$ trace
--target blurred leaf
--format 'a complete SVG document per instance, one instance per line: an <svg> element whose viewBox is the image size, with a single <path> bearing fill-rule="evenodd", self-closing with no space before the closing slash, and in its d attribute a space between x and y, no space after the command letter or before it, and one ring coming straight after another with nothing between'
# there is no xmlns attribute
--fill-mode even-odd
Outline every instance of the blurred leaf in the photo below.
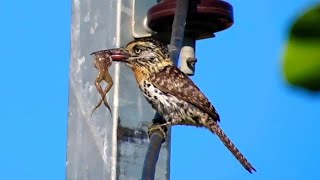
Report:
<svg viewBox="0 0 320 180"><path fill-rule="evenodd" d="M290 36L285 56L284 71L285 76L287 80L290 84L314 91L320 91L320 5L309 10L297 20L294 24L290 33Z"/></svg>

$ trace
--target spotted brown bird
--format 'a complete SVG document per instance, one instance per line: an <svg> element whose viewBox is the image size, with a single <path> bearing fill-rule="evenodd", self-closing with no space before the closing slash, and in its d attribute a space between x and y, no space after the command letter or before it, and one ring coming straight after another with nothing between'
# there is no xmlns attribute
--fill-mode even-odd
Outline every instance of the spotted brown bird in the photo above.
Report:
<svg viewBox="0 0 320 180"><path fill-rule="evenodd" d="M219 126L220 119L216 110L205 95L200 90L193 82L192 80L177 68L169 58L169 52L166 45L152 38L145 38L131 41L125 48L121 48L109 50L110 55L114 61L118 61L125 62L133 70L137 82L140 89L147 100L158 113L163 116L166 122L158 127L173 125L190 125L198 127L204 127L217 135L224 144L244 167L247 170L251 173L256 170L244 156L235 146Z"/></svg>

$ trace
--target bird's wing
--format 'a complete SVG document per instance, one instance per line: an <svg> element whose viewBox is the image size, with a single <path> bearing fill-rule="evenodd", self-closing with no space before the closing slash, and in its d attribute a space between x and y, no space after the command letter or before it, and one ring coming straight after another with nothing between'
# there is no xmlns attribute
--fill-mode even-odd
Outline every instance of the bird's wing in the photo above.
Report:
<svg viewBox="0 0 320 180"><path fill-rule="evenodd" d="M183 100L195 106L208 114L212 118L216 121L220 121L219 116L215 109L208 99L193 82L193 81L176 67L174 66L167 66L161 72L151 74L150 81L158 88L165 93L168 93L175 96L179 99Z"/></svg>

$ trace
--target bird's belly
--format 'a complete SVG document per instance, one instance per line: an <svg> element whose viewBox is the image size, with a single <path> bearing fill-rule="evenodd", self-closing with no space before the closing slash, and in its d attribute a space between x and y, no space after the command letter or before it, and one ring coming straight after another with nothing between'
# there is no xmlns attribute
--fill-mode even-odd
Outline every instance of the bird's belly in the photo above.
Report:
<svg viewBox="0 0 320 180"><path fill-rule="evenodd" d="M140 87L141 90L146 99L152 106L156 111L162 115L169 113L171 113L175 110L173 108L178 102L177 98L169 94L166 94L161 91L150 83L146 83L146 86Z"/></svg>
<svg viewBox="0 0 320 180"><path fill-rule="evenodd" d="M164 117L166 121L172 121L181 122L181 124L195 124L194 116L196 115L197 108L182 100L180 100L174 96L163 92L156 87L150 83L146 82L139 86L143 94L147 100L152 106L156 111Z"/></svg>

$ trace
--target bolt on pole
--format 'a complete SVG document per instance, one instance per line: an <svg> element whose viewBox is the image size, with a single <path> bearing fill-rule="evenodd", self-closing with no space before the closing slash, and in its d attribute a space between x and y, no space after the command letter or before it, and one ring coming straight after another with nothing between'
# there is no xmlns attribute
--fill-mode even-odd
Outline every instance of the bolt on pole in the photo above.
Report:
<svg viewBox="0 0 320 180"><path fill-rule="evenodd" d="M142 95L138 88L132 71L124 65L114 62L110 69L110 73L113 79L114 84L111 90L107 95L108 102L110 102L112 113L112 117L106 107L102 106L95 111L91 118L90 116L92 111L101 98L94 84L95 78L98 72L93 66L93 56L89 55L95 51L123 46L130 41L134 39L132 33L132 15L134 3L132 0L73 0L72 19L70 74L69 103L68 132L66 174L66 179L71 180L93 180L97 179L116 180L135 180L140 178L149 142L146 132L154 117L155 113ZM155 178L161 180L169 179L170 158L170 138L169 136L161 148ZM150 2L136 1L134 5L145 6L146 12L150 7Z"/></svg>

